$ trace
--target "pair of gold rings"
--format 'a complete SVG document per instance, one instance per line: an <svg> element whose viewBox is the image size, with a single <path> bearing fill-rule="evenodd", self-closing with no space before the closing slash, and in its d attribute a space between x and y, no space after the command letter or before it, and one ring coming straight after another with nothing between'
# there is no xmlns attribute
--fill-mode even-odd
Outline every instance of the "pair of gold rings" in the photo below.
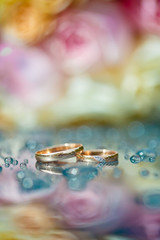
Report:
<svg viewBox="0 0 160 240"><path fill-rule="evenodd" d="M84 162L88 164L96 164L103 163L103 165L106 165L113 166L118 164L118 152L105 149L88 150L86 151L85 152L82 144L74 143L64 143L66 144L51 147L38 151L35 153L35 157L37 161L37 162L46 163L53 163L59 165L67 163L80 162Z"/></svg>

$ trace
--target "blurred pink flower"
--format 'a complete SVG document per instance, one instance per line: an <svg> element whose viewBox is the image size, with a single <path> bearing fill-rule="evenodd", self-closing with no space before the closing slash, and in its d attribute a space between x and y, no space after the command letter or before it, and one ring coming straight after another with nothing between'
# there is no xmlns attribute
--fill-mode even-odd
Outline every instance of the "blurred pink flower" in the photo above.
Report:
<svg viewBox="0 0 160 240"><path fill-rule="evenodd" d="M131 46L131 32L132 32L127 23L123 13L118 5L105 2L97 3L95 1L91 1L89 4L79 10L72 9L61 15L57 21L57 25L56 32L51 36L43 42L43 46L47 51L57 62L59 66L65 73L70 74L74 74L83 72L89 69L99 65L103 63L112 66L122 62L125 58Z"/></svg>
<svg viewBox="0 0 160 240"><path fill-rule="evenodd" d="M51 62L47 55L42 51L36 48L20 48L5 44L0 44L0 84L4 90L23 102L24 105L32 107L40 107L51 102L55 100L59 93L60 77L55 67L53 61Z"/></svg>
<svg viewBox="0 0 160 240"><path fill-rule="evenodd" d="M147 239L151 240L155 240L159 239L160 235L160 210L154 211L155 210L150 211L152 210L146 210L146 211L143 216L143 218L141 222L142 227L143 226L145 234L146 234L147 238Z"/></svg>
<svg viewBox="0 0 160 240"><path fill-rule="evenodd" d="M147 32L151 33L160 34L160 1L158 0L123 0L122 2L127 10L129 15L132 19L134 24L140 29Z"/></svg>
<svg viewBox="0 0 160 240"><path fill-rule="evenodd" d="M133 206L131 197L129 193L123 186L118 186L108 182L108 184L96 181L93 181L88 184L86 189L82 191L72 191L68 189L65 183L61 181L59 186L58 186L53 199L51 199L51 202L60 213L64 219L65 223L70 227L83 228L90 228L99 233L111 231L123 225L129 215L131 220L134 214L131 214L136 210Z"/></svg>

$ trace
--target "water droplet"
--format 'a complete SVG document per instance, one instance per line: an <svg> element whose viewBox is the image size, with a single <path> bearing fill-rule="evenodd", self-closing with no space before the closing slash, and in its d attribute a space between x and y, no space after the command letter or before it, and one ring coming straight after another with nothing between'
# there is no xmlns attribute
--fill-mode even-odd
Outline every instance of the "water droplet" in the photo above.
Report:
<svg viewBox="0 0 160 240"><path fill-rule="evenodd" d="M10 166L10 164L9 163L5 163L5 168L9 168Z"/></svg>
<svg viewBox="0 0 160 240"><path fill-rule="evenodd" d="M19 180L21 180L25 177L25 173L23 171L19 171L19 173L18 171L16 175Z"/></svg>
<svg viewBox="0 0 160 240"><path fill-rule="evenodd" d="M26 163L20 163L20 168L22 169L26 169L27 167Z"/></svg>
<svg viewBox="0 0 160 240"><path fill-rule="evenodd" d="M24 159L24 163L28 164L28 159Z"/></svg>
<svg viewBox="0 0 160 240"><path fill-rule="evenodd" d="M24 192L26 189L27 193L29 191L36 191L41 189L45 189L51 187L52 183L52 179L49 175L45 175L37 174L38 173L31 170L27 169L23 170L21 170L17 172L17 177L19 181L20 186Z"/></svg>
<svg viewBox="0 0 160 240"><path fill-rule="evenodd" d="M6 157L4 160L5 163L8 164L6 163L12 164L13 162L13 158L9 157Z"/></svg>
<svg viewBox="0 0 160 240"><path fill-rule="evenodd" d="M141 161L141 157L137 155L132 155L130 158L130 162L136 164L140 163Z"/></svg>
<svg viewBox="0 0 160 240"><path fill-rule="evenodd" d="M1 165L0 168L0 173L1 173L3 169Z"/></svg>
<svg viewBox="0 0 160 240"><path fill-rule="evenodd" d="M154 172L154 176L155 178L159 178L160 177L160 173L156 172L155 174Z"/></svg>
<svg viewBox="0 0 160 240"><path fill-rule="evenodd" d="M146 169L144 169L140 171L140 175L143 177L147 177L149 175L149 171Z"/></svg>
<svg viewBox="0 0 160 240"><path fill-rule="evenodd" d="M26 179L25 177L22 184L25 189L29 189L32 188L33 184L33 182L31 178L27 177Z"/></svg>
<svg viewBox="0 0 160 240"><path fill-rule="evenodd" d="M13 163L11 163L15 166L18 165L18 160L13 160Z"/></svg>
<svg viewBox="0 0 160 240"><path fill-rule="evenodd" d="M157 154L154 150L150 149L141 149L143 150L139 150L136 154L140 156L141 160L144 161L155 162Z"/></svg>
<svg viewBox="0 0 160 240"><path fill-rule="evenodd" d="M124 157L126 160L129 160L129 154L125 154Z"/></svg>
<svg viewBox="0 0 160 240"><path fill-rule="evenodd" d="M154 208L158 208L159 210L160 206L160 192L154 192L156 193L152 192L154 193L149 193L144 196L143 201L144 199L144 203L147 207Z"/></svg>
<svg viewBox="0 0 160 240"><path fill-rule="evenodd" d="M155 162L156 159L152 157L150 157L149 160L149 162Z"/></svg>

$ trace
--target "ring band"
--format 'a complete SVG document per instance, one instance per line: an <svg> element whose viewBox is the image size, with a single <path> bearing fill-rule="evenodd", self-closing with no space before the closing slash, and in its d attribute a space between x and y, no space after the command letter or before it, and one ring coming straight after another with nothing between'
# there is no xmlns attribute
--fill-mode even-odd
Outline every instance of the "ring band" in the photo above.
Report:
<svg viewBox="0 0 160 240"><path fill-rule="evenodd" d="M64 170L62 167L58 166L54 163L50 163L36 162L35 166L38 171L39 169L39 171L55 175L62 175L62 171Z"/></svg>
<svg viewBox="0 0 160 240"><path fill-rule="evenodd" d="M42 162L47 162L60 161L68 159L75 157L83 151L83 146L82 144L74 143L66 143L62 145L59 145L43 149L36 152L35 155L36 160Z"/></svg>
<svg viewBox="0 0 160 240"><path fill-rule="evenodd" d="M98 149L94 150L91 150L83 151L77 155L77 157L78 161L85 162L93 164L99 164L101 163L105 165L112 165L110 166L117 165L118 163L118 153L115 151L103 149Z"/></svg>

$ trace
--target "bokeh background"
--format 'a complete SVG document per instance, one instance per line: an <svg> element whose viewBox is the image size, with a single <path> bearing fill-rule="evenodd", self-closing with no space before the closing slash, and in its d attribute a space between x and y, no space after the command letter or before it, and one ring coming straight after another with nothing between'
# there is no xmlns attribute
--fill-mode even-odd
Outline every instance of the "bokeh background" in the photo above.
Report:
<svg viewBox="0 0 160 240"><path fill-rule="evenodd" d="M160 108L159 104L160 96L160 36L160 6L158 0L121 0L117 1L95 0L0 0L0 7L0 123L0 128L5 130L19 128L51 127L87 123L98 123L120 125L132 120L138 119L146 121L160 121Z"/></svg>
<svg viewBox="0 0 160 240"><path fill-rule="evenodd" d="M133 240L160 240L160 94L160 0L0 0L0 240ZM35 152L43 148L67 142L75 142L82 143L85 149L107 148L118 152L119 160L118 165L109 166L100 160L94 164L80 162L54 163L48 163L36 162Z"/></svg>

